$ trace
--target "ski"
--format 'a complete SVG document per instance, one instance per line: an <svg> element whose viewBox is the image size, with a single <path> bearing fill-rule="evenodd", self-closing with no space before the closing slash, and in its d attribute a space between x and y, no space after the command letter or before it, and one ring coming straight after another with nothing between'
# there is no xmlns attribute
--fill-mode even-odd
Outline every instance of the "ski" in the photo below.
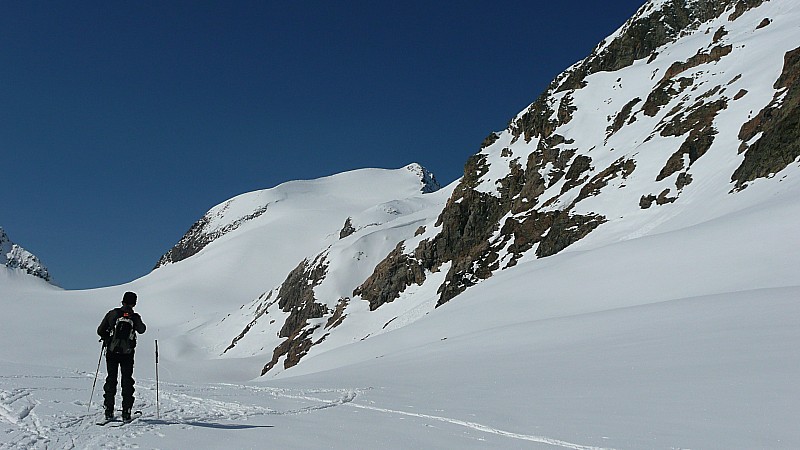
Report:
<svg viewBox="0 0 800 450"><path fill-rule="evenodd" d="M96 425L100 426L104 426L110 423L115 422L120 422L120 419L114 418L110 419L103 419L102 421L98 422L96 422Z"/></svg>
<svg viewBox="0 0 800 450"><path fill-rule="evenodd" d="M114 422L118 422L111 425L109 426L114 427L121 427L130 423L142 416L142 411L136 411L131 414L131 419L126 421L127 420L117 421L119 420L114 420Z"/></svg>

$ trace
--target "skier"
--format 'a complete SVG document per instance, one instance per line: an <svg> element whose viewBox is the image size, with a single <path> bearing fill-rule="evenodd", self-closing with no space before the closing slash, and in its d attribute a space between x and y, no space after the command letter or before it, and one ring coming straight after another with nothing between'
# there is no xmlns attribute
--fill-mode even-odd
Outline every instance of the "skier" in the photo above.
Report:
<svg viewBox="0 0 800 450"><path fill-rule="evenodd" d="M121 367L122 413L122 419L127 422L131 420L131 411L134 400L134 379L132 378L134 362L134 350L136 343L136 333L142 334L147 329L139 314L134 312L133 308L137 302L137 295L133 292L125 292L122 299L122 307L112 309L105 316L96 331L101 338L106 351L107 371L107 376L104 386L104 403L106 420L112 420L114 416L114 409L118 372Z"/></svg>

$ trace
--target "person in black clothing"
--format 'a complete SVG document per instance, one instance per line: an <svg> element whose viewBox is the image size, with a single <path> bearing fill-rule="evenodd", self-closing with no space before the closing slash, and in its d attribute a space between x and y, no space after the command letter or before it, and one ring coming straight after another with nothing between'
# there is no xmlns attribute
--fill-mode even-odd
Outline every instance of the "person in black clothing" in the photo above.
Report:
<svg viewBox="0 0 800 450"><path fill-rule="evenodd" d="M113 416L117 384L118 373L121 368L122 412L122 419L126 421L131 420L131 411L134 400L134 379L132 378L134 362L134 351L136 340L136 333L142 334L147 329L139 314L134 312L133 308L137 302L137 295L133 292L126 292L123 296L121 307L110 310L104 317L97 330L106 350L107 376L104 386L104 397L105 417L110 420ZM120 326L127 326L133 329L122 336L114 336L115 330L120 330Z"/></svg>

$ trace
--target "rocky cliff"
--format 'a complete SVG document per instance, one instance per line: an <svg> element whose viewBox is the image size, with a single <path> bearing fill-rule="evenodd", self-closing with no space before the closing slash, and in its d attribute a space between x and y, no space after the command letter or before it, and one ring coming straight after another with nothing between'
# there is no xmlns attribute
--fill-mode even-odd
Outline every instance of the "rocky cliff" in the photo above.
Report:
<svg viewBox="0 0 800 450"><path fill-rule="evenodd" d="M43 279L48 282L52 281L48 270L44 265L37 257L20 246L12 242L4 230L0 227L0 265L4 266L10 269L16 269L33 276Z"/></svg>
<svg viewBox="0 0 800 450"><path fill-rule="evenodd" d="M738 58L758 58L762 48L749 50L743 41L770 26L771 18L752 10L765 2L760 0L692 1L650 1L616 33L600 44L591 55L561 74L534 103L512 120L507 129L486 138L480 151L467 162L462 180L436 222L441 231L412 250L402 264L381 264L364 286L393 276L385 271L433 270L448 261L453 263L440 290L439 306L496 271L513 265L527 252L541 258L558 253L583 238L609 219L600 209L583 207L584 201L598 195L611 183L622 187L637 170L639 154L659 151L665 158L656 176L648 175L656 191L644 193L628 210L672 203L696 178L689 169L713 147L719 130L722 113L739 106L734 104L747 94L753 80L743 79L743 74L717 63ZM797 49L785 52L785 60L769 103L749 121L739 124L737 148L718 148L736 160L736 152L745 154L740 166L728 176L738 190L754 179L777 173L798 158ZM357 291L373 305L397 297L403 286L390 289ZM588 96L611 107L600 122L588 119L599 108L582 100L580 110L575 98ZM614 139L623 127L636 128L640 142ZM623 103L610 93L624 91L623 82L635 85ZM690 47L697 50L686 57L680 56ZM588 134L585 127L590 124L598 128ZM669 145L663 145L664 138L674 138ZM398 254L388 258L397 262Z"/></svg>

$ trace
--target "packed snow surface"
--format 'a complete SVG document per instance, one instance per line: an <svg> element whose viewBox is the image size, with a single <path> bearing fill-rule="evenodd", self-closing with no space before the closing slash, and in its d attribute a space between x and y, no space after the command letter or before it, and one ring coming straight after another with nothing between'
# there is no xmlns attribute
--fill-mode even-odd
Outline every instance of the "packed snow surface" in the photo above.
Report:
<svg viewBox="0 0 800 450"><path fill-rule="evenodd" d="M100 349L94 334L97 323L131 285L87 291L62 291L34 278L10 271L0 272L0 337L0 426L3 448L88 448L111 447L176 448L261 448L264 442L279 448L797 448L800 444L795 398L799 397L800 289L795 269L800 265L799 239L794 227L800 217L800 199L787 193L766 199L757 207L682 229L640 237L589 250L565 252L546 259L526 262L500 273L415 322L371 338L322 353L269 380L253 376L264 359L201 360L164 356L179 353L170 337L176 326L199 312L185 300L143 295L137 308L149 327L136 352L137 407L144 417L120 429L98 427L103 366L92 406L88 402ZM160 385L155 389L154 339L160 339Z"/></svg>

